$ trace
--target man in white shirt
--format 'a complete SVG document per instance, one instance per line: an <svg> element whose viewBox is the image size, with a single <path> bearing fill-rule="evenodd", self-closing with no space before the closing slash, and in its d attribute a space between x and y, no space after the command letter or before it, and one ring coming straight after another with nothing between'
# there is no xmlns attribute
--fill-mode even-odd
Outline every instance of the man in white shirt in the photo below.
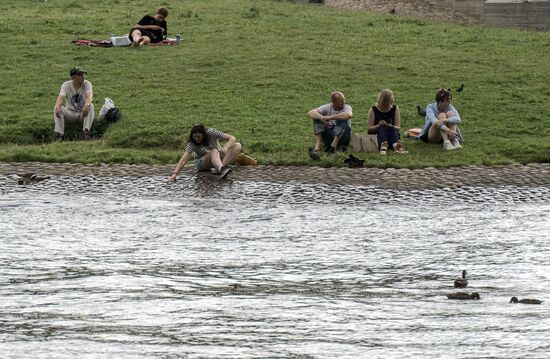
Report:
<svg viewBox="0 0 550 359"><path fill-rule="evenodd" d="M55 105L54 112L55 132L56 140L61 141L64 137L65 122L83 122L83 139L88 140L92 138L90 132L94 117L93 94L92 84L89 80L84 80L84 74L88 73L79 67L74 67L70 69L69 73L72 80L63 83ZM62 105L66 102L66 106Z"/></svg>
<svg viewBox="0 0 550 359"><path fill-rule="evenodd" d="M333 91L330 97L331 102L309 111L308 116L313 122L313 126L316 143L314 148L309 150L309 155L312 160L320 160L318 153L320 151L323 144L326 146L326 153L333 154L339 149L344 149L349 143L351 139L351 129L352 107L345 103L345 97L343 93L339 91Z"/></svg>

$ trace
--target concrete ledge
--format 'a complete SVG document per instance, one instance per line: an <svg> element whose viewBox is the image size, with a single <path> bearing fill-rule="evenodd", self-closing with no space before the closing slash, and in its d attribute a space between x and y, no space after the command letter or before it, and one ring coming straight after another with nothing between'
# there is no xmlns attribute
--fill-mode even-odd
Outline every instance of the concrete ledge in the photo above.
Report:
<svg viewBox="0 0 550 359"><path fill-rule="evenodd" d="M502 166L475 166L455 167L442 169L428 168L414 170L389 168L336 168L273 166L235 166L230 176L231 180L255 182L326 184L357 185L400 190L475 187L521 186L550 188L550 163L535 163L526 165L517 164ZM152 166L148 165L113 165L109 164L91 165L64 163L38 163L34 162L16 163L0 162L0 175L19 174L31 172L41 175L60 176L129 176L133 177L154 176L161 176L167 179L175 165ZM191 166L186 166L179 176L202 176L195 172Z"/></svg>
<svg viewBox="0 0 550 359"><path fill-rule="evenodd" d="M484 8L484 19L486 23L493 25L540 31L546 31L550 30L550 0L486 0Z"/></svg>

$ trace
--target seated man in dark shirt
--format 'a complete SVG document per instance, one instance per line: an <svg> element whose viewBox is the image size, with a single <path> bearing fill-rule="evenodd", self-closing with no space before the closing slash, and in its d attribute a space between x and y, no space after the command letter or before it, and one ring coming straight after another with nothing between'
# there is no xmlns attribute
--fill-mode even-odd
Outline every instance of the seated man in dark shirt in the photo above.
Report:
<svg viewBox="0 0 550 359"><path fill-rule="evenodd" d="M162 6L157 11L154 17L146 14L130 31L129 38L132 42L133 47L145 45L151 43L158 43L163 41L167 35L167 24L165 20L168 15L168 10Z"/></svg>

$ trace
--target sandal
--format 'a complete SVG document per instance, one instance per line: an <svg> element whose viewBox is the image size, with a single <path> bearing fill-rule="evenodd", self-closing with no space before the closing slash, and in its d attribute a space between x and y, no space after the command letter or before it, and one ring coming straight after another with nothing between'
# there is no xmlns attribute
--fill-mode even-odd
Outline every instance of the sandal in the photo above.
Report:
<svg viewBox="0 0 550 359"><path fill-rule="evenodd" d="M380 153L381 155L385 155L387 154L388 144L387 142L383 142L380 146Z"/></svg>
<svg viewBox="0 0 550 359"><path fill-rule="evenodd" d="M400 141L396 142L396 143L394 147L394 152L397 154L407 154L408 152L404 147L402 143Z"/></svg>

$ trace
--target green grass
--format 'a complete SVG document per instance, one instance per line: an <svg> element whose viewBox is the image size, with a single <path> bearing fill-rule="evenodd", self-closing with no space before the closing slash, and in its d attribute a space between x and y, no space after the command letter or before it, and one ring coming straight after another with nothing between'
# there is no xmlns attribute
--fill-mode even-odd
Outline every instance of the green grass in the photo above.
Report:
<svg viewBox="0 0 550 359"><path fill-rule="evenodd" d="M454 88L465 82L465 91L456 96L454 102L463 119L461 129L466 141L464 150L447 153L438 146L407 141L408 155L382 158L376 154L362 155L370 166L416 168L430 166L442 167L477 164L550 162L550 34L443 23L365 12L348 11L324 6L298 5L283 0L192 0L134 1L132 8L122 1L100 0L81 2L73 0L0 0L0 67L4 83L0 90L0 161L43 161L151 163L176 163L191 125L199 122L235 135L242 143L246 152L264 164L293 165L311 164L307 156L307 147L313 144L312 128L305 112L328 101L329 93L336 88L343 91L354 110L353 131L358 134L366 131L368 108L373 104L380 88L392 88L401 111L403 128L420 127L424 121L416 113L415 105L431 102L438 86ZM61 83L68 78L67 70L75 64L85 68L94 86L96 112L101 107L104 97L111 97L124 113L123 120L109 127L99 126L104 135L91 142L49 143L53 133L53 106ZM123 34L146 13L153 13L159 5L170 9L168 20L169 37L181 32L184 39L183 45L142 48L90 48L73 46L70 41L76 38L107 39L111 33ZM325 166L342 165L342 154L320 162Z"/></svg>

